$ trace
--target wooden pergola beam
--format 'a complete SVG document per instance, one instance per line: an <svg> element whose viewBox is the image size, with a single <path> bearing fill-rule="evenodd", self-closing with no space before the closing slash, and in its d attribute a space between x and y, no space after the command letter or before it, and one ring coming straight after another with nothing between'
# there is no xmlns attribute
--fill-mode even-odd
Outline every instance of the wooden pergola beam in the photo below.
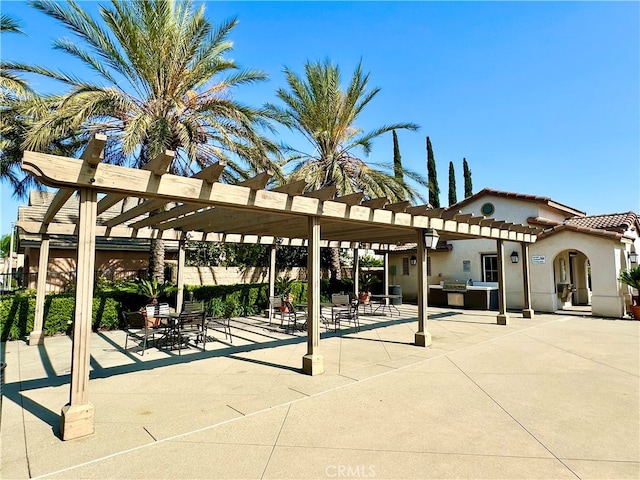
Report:
<svg viewBox="0 0 640 480"><path fill-rule="evenodd" d="M384 209L389 210L395 212L405 212L406 209L410 206L410 202L408 201L401 201L403 202L399 202L385 205Z"/></svg>
<svg viewBox="0 0 640 480"><path fill-rule="evenodd" d="M183 205L178 205L165 211L150 216L131 225L132 228L139 228L156 225L165 221L169 221L203 208L201 205L181 204Z"/></svg>
<svg viewBox="0 0 640 480"><path fill-rule="evenodd" d="M80 158L86 162L90 165L95 166L99 164L103 160L104 156L104 147L107 140L107 136L103 134L97 133L89 140L87 145L83 151Z"/></svg>
<svg viewBox="0 0 640 480"><path fill-rule="evenodd" d="M210 183L214 183L218 181L223 172L223 171L227 164L226 161L219 160L218 162L208 166L203 169L199 172L192 176L192 178L204 180L206 182Z"/></svg>
<svg viewBox="0 0 640 480"><path fill-rule="evenodd" d="M334 198L333 201L346 204L351 206L356 205L360 205L360 204L365 196L365 194L361 192L351 194Z"/></svg>
<svg viewBox="0 0 640 480"><path fill-rule="evenodd" d="M264 189L269 181L273 176L273 172L267 171L259 174L253 177L240 182L236 185L249 188L253 190L259 190Z"/></svg>
<svg viewBox="0 0 640 480"><path fill-rule="evenodd" d="M302 195L304 191L308 184L305 180L299 180L294 182L293 182L273 188L272 191L276 192L285 193L292 196Z"/></svg>
<svg viewBox="0 0 640 480"><path fill-rule="evenodd" d="M111 227L118 225L154 210L166 205L166 201L162 200L145 200L136 206L109 220L105 224L106 226Z"/></svg>
<svg viewBox="0 0 640 480"><path fill-rule="evenodd" d="M306 192L303 195L306 197L313 198L321 200L333 200L337 192L337 187L334 185L328 186L317 190Z"/></svg>
<svg viewBox="0 0 640 480"><path fill-rule="evenodd" d="M384 208L387 204L391 203L389 199L385 197L378 197L380 198L371 199L364 201L363 201L361 205L364 206L374 209L379 209Z"/></svg>
<svg viewBox="0 0 640 480"><path fill-rule="evenodd" d="M424 215L429 210L433 208L429 205L421 205L419 206L410 206L406 208L405 212L414 215Z"/></svg>
<svg viewBox="0 0 640 480"><path fill-rule="evenodd" d="M422 215L431 218L441 218L442 215L444 211L444 208L431 208L433 209L429 209Z"/></svg>

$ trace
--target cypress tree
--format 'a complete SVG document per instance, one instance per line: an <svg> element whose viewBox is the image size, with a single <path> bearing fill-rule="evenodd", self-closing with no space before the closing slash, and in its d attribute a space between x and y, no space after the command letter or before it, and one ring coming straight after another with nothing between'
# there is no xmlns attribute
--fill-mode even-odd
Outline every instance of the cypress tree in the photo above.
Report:
<svg viewBox="0 0 640 480"><path fill-rule="evenodd" d="M448 196L449 206L453 205L453 204L457 203L456 185L455 174L454 166L452 161L450 161L449 166L449 189Z"/></svg>
<svg viewBox="0 0 640 480"><path fill-rule="evenodd" d="M427 148L427 171L428 175L429 197L429 203L435 208L440 208L439 194L440 193L437 180L436 166L431 143L428 135L426 140Z"/></svg>
<svg viewBox="0 0 640 480"><path fill-rule="evenodd" d="M403 176L403 172L402 168L401 157L399 149L398 139L395 130L392 130L393 142L393 160L394 176L399 183L404 183Z"/></svg>
<svg viewBox="0 0 640 480"><path fill-rule="evenodd" d="M463 162L464 184L464 194L465 198L469 197L473 194L472 190L473 190L472 184L471 171L467 163L466 158L463 158Z"/></svg>

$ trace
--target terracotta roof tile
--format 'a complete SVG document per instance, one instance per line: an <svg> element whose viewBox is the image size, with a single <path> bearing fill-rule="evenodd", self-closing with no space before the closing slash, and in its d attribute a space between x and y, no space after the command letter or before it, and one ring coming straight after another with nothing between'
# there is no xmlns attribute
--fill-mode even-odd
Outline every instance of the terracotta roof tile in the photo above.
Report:
<svg viewBox="0 0 640 480"><path fill-rule="evenodd" d="M597 215L571 218L564 221L568 225L573 225L595 229L599 229L618 232L621 233L633 228L636 228L638 223L638 215L634 212L626 212L624 213Z"/></svg>

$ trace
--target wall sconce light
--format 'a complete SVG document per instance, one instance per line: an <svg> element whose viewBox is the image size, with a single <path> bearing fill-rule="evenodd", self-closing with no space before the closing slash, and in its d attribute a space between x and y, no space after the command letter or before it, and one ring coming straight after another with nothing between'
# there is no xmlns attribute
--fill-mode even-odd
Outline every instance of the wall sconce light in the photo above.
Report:
<svg viewBox="0 0 640 480"><path fill-rule="evenodd" d="M425 230L423 231L425 246L425 248L430 249L435 249L437 245L439 240L439 236L437 232L434 230L428 229L430 230Z"/></svg>
<svg viewBox="0 0 640 480"><path fill-rule="evenodd" d="M637 252L630 252L629 255L629 259L631 263L637 264L638 262L638 256Z"/></svg>
<svg viewBox="0 0 640 480"><path fill-rule="evenodd" d="M515 264L516 263L518 263L519 259L519 255L517 251L513 251L510 256L511 262Z"/></svg>
<svg viewBox="0 0 640 480"><path fill-rule="evenodd" d="M411 256L410 261L411 266L416 266L417 264L417 259L415 255L413 256Z"/></svg>

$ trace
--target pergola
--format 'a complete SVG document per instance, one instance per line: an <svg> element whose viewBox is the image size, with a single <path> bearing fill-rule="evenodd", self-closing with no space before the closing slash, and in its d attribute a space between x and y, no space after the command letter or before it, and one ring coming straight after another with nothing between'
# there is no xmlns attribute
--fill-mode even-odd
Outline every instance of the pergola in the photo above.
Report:
<svg viewBox="0 0 640 480"><path fill-rule="evenodd" d="M365 199L362 193L337 197L335 186L305 192L306 182L300 181L265 190L272 173L265 172L234 186L217 182L226 165L217 162L189 178L167 174L174 152L167 151L138 170L101 163L106 136L96 133L79 159L63 157L28 151L24 153L22 168L44 184L59 189L41 221L21 221L18 226L32 233L40 233L42 240L40 255L34 331L30 335L30 344L43 343L44 296L50 234L77 235L77 279L69 403L63 407L61 417L62 438L66 440L94 433L94 408L88 396L90 346L96 236L133 238L180 240L178 282L178 307L182 302L181 267L184 263L184 245L186 240L215 241L294 245L306 245L308 249L308 293L307 352L302 359L302 371L310 376L324 373L323 357L320 352L320 246L358 249L362 247L386 250L393 244L417 242L418 272L418 323L414 343L425 348L431 344L431 337L427 329L427 250L425 237L434 232L443 240L491 238L497 241L499 288L499 311L496 323L508 324L504 283L504 241L516 241L522 243L525 302L524 316L531 317L528 254L528 244L536 241L538 229L496 220L421 206L411 206L409 202L391 203L387 198ZM55 216L75 191L80 196L77 218L60 219ZM121 213L104 222L97 222L98 215L119 202L123 205Z"/></svg>

